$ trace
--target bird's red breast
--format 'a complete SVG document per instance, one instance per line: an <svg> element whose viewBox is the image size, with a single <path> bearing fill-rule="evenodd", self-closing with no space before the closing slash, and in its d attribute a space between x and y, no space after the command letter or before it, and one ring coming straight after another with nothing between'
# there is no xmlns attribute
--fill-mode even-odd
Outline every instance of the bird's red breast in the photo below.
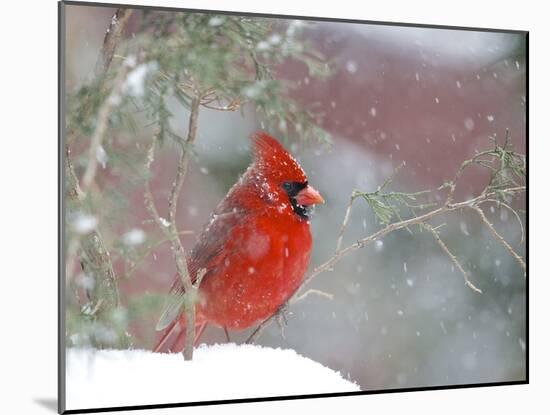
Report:
<svg viewBox="0 0 550 415"><path fill-rule="evenodd" d="M309 185L306 175L297 162L277 140L261 131L252 136L254 159L252 164L215 209L189 256L188 263L189 272L193 277L201 268L206 270L199 291L199 300L197 304L197 323L205 322L232 329L245 329L273 314L301 284L309 262L312 242L309 227L308 206L324 201L319 193ZM161 343L165 343L166 331L174 329L174 324L184 325L181 302L183 290L180 280L176 277L163 313L157 325L158 330L165 330ZM176 351L173 347L167 349Z"/></svg>

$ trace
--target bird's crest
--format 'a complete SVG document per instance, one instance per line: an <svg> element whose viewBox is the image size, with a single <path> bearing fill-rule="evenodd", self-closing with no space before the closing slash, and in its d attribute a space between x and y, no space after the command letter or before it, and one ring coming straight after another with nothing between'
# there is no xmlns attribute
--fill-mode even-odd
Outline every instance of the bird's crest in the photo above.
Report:
<svg viewBox="0 0 550 415"><path fill-rule="evenodd" d="M270 178L276 180L289 180L299 182L303 182L307 181L306 175L300 165L290 153L274 138L262 131L257 131L252 137L254 160L256 167L264 172Z"/></svg>

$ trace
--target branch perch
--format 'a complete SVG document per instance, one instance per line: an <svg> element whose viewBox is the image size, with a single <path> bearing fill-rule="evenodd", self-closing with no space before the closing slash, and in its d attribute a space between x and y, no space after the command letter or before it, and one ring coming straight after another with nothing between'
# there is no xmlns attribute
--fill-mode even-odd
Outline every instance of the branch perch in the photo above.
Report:
<svg viewBox="0 0 550 415"><path fill-rule="evenodd" d="M185 250L181 242L177 228L176 221L177 203L186 174L189 160L189 150L196 138L199 108L201 99L199 93L192 98L187 137L184 143L180 143L181 147L176 174L168 200L168 222L161 217L155 205L150 186L149 180L146 180L144 198L145 205L154 220L171 244L178 274L185 292L183 299L186 327L186 339L183 354L185 360L192 360L193 354L193 345L195 334L195 306L198 289L204 273L198 272L194 282L189 274ZM156 138L152 143L148 151L145 166L147 171L151 172L151 166L154 160L154 153L156 142Z"/></svg>

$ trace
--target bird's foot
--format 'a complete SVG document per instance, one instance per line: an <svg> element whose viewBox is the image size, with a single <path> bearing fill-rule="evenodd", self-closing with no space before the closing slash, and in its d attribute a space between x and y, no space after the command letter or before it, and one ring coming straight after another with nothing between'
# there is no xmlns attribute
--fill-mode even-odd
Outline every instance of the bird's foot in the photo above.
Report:
<svg viewBox="0 0 550 415"><path fill-rule="evenodd" d="M287 324L288 326L288 321L287 316L291 314L289 310L288 302L284 302L278 309L276 313L276 321L281 331L281 336L285 339L286 339L284 329Z"/></svg>

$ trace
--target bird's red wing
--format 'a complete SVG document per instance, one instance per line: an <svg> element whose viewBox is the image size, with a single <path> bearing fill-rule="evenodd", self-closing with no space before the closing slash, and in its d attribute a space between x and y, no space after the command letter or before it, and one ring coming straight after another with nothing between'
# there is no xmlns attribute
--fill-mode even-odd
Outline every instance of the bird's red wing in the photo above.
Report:
<svg viewBox="0 0 550 415"><path fill-rule="evenodd" d="M223 263L226 257L232 254L225 249L231 233L244 224L244 220L246 216L243 212L233 211L219 214L214 214L211 221L201 234L197 243L189 255L188 266L188 270L193 282L195 281L197 274L200 269L206 270L203 280L214 275L219 264ZM177 276L169 292L160 318L156 326L157 331L163 330L169 326L181 313L183 304L183 296L185 292L180 278Z"/></svg>

